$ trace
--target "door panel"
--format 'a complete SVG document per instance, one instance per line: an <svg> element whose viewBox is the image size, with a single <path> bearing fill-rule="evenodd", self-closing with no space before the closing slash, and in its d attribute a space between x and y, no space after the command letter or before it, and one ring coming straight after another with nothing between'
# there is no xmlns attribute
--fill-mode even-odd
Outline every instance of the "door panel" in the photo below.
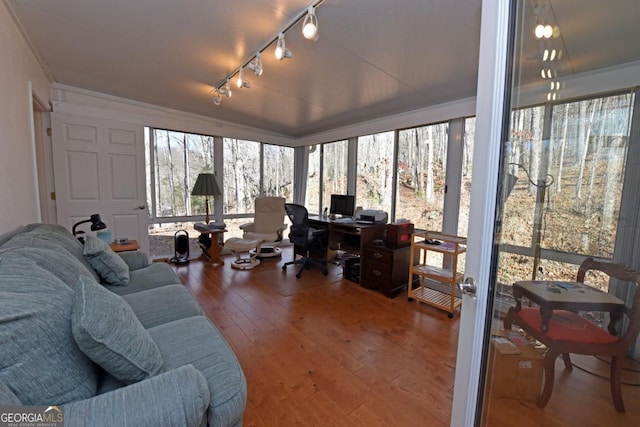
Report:
<svg viewBox="0 0 640 427"><path fill-rule="evenodd" d="M148 253L148 237L147 230L148 216L146 207L143 127L133 124L61 113L52 113L54 172L59 223L70 229L74 223L88 218L92 213L99 213L114 237L125 237L138 240L142 249ZM80 230L89 231L88 226L79 226Z"/></svg>

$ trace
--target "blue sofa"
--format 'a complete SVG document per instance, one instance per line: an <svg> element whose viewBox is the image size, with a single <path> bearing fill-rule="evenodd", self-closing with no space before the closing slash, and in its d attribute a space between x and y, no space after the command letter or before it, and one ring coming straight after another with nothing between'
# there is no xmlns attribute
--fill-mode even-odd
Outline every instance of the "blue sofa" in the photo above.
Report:
<svg viewBox="0 0 640 427"><path fill-rule="evenodd" d="M170 266L163 263L150 263L142 252L113 253L100 239L88 236L84 246L67 230L59 225L30 224L0 236L0 405L54 405L62 408L65 426L241 426L246 402L246 381L238 360L220 333L206 317L188 289L183 286Z"/></svg>

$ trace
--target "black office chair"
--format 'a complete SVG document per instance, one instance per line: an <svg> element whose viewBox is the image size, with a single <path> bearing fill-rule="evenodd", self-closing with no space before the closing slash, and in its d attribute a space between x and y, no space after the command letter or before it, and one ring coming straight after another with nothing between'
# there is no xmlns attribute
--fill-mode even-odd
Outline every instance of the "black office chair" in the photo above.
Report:
<svg viewBox="0 0 640 427"><path fill-rule="evenodd" d="M304 254L300 259L295 260L295 249L294 252L294 261L287 262L281 268L286 272L287 266L296 264L301 266L295 276L299 279L304 268L308 269L313 265L321 268L324 275L328 275L328 268L325 258L315 258L310 255L311 251L316 250L326 252L328 240L328 230L310 228L307 209L302 205L286 203L285 210L292 223L290 230L289 237L295 248L302 250Z"/></svg>

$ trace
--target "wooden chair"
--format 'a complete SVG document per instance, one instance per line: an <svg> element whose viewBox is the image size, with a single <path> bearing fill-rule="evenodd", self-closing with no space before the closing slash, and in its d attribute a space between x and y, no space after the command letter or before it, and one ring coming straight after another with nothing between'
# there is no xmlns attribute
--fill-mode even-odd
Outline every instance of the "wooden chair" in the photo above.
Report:
<svg viewBox="0 0 640 427"><path fill-rule="evenodd" d="M545 355L544 366L544 385L543 390L537 401L537 406L543 409L549 401L553 390L555 361L560 354L563 358L565 369L572 370L570 353L588 355L611 356L610 387L613 402L617 412L625 412L621 389L621 373L622 363L640 330L640 293L637 289L640 285L640 272L632 270L624 265L598 261L588 257L580 266L577 276L577 282L584 282L585 273L590 270L602 271L610 277L635 284L635 291L632 307L624 310L630 321L627 331L619 338L576 313L560 310L554 312L546 332L542 332L540 310L536 307L524 307L518 312L515 307L510 308L504 320L505 329L511 329L512 322L516 323L527 333L544 344L548 349ZM585 327L580 332L565 326L582 322ZM570 322L553 322L553 318L559 315Z"/></svg>

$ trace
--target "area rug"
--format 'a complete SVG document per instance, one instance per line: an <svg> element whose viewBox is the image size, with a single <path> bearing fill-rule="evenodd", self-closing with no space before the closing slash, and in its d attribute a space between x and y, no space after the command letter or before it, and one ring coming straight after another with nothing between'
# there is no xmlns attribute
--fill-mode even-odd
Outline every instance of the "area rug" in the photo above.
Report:
<svg viewBox="0 0 640 427"><path fill-rule="evenodd" d="M306 291L311 289L329 285L338 282L342 280L342 269L330 263L328 276L324 276L321 270L313 267L310 269L303 270L300 278L296 278L296 273L301 266L295 265L288 266L286 271L282 271L281 265L277 265L277 269L270 269L258 272L254 271L255 276L254 279L274 288L281 296L292 296Z"/></svg>

